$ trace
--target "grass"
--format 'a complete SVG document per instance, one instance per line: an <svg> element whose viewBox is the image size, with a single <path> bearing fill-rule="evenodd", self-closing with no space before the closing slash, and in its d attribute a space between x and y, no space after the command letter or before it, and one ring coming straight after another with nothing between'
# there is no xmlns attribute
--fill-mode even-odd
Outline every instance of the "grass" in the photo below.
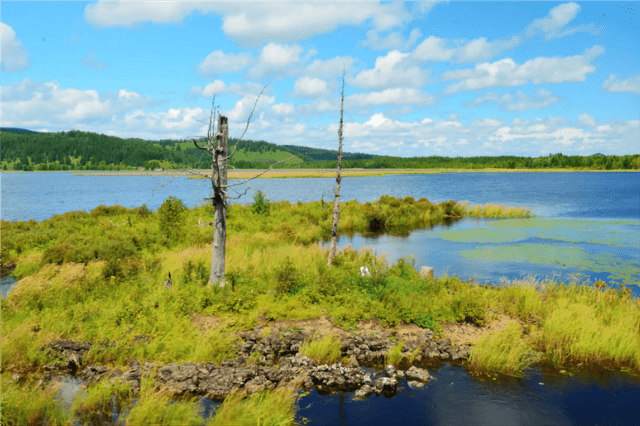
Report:
<svg viewBox="0 0 640 426"><path fill-rule="evenodd" d="M483 337L477 345L473 347L468 363L472 371L481 372L497 372L508 375L521 376L524 369L531 363L526 359L525 354L531 350L529 343L522 340L522 333L520 325L514 321L510 321L506 329L499 333L489 336Z"/></svg>
<svg viewBox="0 0 640 426"><path fill-rule="evenodd" d="M313 340L305 342L300 349L300 353L315 361L318 365L335 363L341 356L341 349L342 345L340 340L334 336L329 335L320 340Z"/></svg>
<svg viewBox="0 0 640 426"><path fill-rule="evenodd" d="M393 348L389 351L385 357L386 364L392 365L396 368L398 368L405 357L402 352L405 342L406 341L401 341Z"/></svg>
<svg viewBox="0 0 640 426"><path fill-rule="evenodd" d="M42 390L38 387L34 381L23 383L17 383L6 374L2 374L1 417L1 425L16 425L39 426L44 424L53 425L66 425L71 423L71 415L63 406L61 402L57 401L54 397L57 387L52 387Z"/></svg>
<svg viewBox="0 0 640 426"><path fill-rule="evenodd" d="M523 325L513 325L474 346L469 369L517 375L531 362L530 351L541 351L544 361L559 365L579 362L629 367L635 374L640 374L640 302L625 291L550 283L543 286L534 281L517 282L502 288L484 288L449 276L422 280L409 257L392 265L365 249L341 248L330 267L326 266L327 251L318 246L330 227L330 206L319 202L303 203L273 202L267 215L253 213L250 206L231 205L228 212L227 272L232 285L222 289L207 285L211 252L211 228L194 226L200 217L209 222L214 214L209 206L188 209L176 216L183 231L170 240L163 234L160 216L143 208L99 207L90 212L71 212L40 222L1 222L3 260L16 263L20 281L2 304L2 378L3 418L19 419L10 424L36 424L47 418L51 424L65 424L68 414L56 406L53 395L34 386L45 365L62 362L54 353L40 350L46 343L60 339L101 342L108 338L115 346L94 345L85 356L85 364L126 368L129 358L165 364L171 362L216 362L235 357L236 333L267 321L327 317L346 329L365 319L377 319L386 326L412 322L439 332L443 322L471 322L479 325L492 322L491 310L508 316ZM435 205L424 199L383 197L374 203L343 202L340 232L404 232L440 220L465 216L467 206L449 202ZM144 424L146 416L159 422L189 422L197 416L197 404L191 401L170 403L148 385L131 411L130 424ZM340 361L341 343L329 335L322 340L305 342L303 353L323 364ZM108 394L119 395L127 406L125 389L94 387L76 402L76 417L106 403ZM230 398L226 406L257 413L270 410L271 397L292 401L276 393L243 400ZM400 344L387 357L392 364L403 361ZM201 328L195 318L215 318L215 324ZM509 209L482 209L481 214L503 214ZM171 271L174 287L165 290L163 282ZM368 266L372 277L361 277L359 267ZM13 383L11 374L20 374L26 382ZM283 425L293 417L283 413ZM256 352L251 361L257 362L262 354Z"/></svg>
<svg viewBox="0 0 640 426"><path fill-rule="evenodd" d="M295 424L294 419L296 395L295 391L284 389L278 389L274 391L263 391L255 394L247 398L240 392L227 396L225 400L217 410L214 417L208 421L207 426L225 426L229 425L238 426L251 426L258 425L281 426L291 426Z"/></svg>

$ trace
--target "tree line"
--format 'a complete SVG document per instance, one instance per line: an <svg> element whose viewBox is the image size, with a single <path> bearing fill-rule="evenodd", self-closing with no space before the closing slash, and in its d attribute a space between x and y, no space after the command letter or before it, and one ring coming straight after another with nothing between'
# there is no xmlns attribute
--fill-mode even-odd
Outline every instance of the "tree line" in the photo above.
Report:
<svg viewBox="0 0 640 426"><path fill-rule="evenodd" d="M168 169L210 169L212 159L202 151L191 147L183 148L184 140L171 140L149 141L137 138L126 139L100 134L75 130L55 133L33 132L16 129L1 129L2 170L135 170L141 168L151 170L159 168ZM503 156L447 157L436 156L407 158L357 153L342 153L342 168L389 169L429 169L433 168L474 169L492 168L515 169L537 169L554 168L608 170L640 169L640 154L618 156L597 154L586 156L565 155L558 153L540 157ZM231 160L229 165L239 169L262 169L269 160L269 153L279 150L288 152L302 159L303 163L296 164L296 168L336 168L337 151L289 145L278 145L264 141L240 140L238 149L260 154L264 161ZM229 138L229 145L234 146L238 139ZM287 162L274 166L278 168L288 168Z"/></svg>

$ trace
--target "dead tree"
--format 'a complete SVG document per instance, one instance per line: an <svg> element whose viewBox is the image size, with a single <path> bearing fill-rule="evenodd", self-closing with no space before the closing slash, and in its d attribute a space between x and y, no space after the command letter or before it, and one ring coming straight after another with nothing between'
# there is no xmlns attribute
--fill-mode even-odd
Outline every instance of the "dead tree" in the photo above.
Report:
<svg viewBox="0 0 640 426"><path fill-rule="evenodd" d="M212 162L210 178L214 196L206 199L211 201L214 208L214 223L211 268L209 284L216 284L223 288L225 283L226 225L226 214L228 203L228 190L232 187L242 185L266 173L278 164L290 160L293 156L275 163L262 172L241 182L230 185L228 183L228 161L236 152L238 144L245 135L258 102L264 91L264 87L255 103L242 136L238 139L231 154L228 154L228 117L218 115L218 131L214 133L215 109L215 95L210 115L206 147L200 147L194 138L193 143L199 149L209 151L212 155ZM238 198L248 191L249 187L244 193L232 198Z"/></svg>
<svg viewBox="0 0 640 426"><path fill-rule="evenodd" d="M341 173L342 148L343 142L343 116L344 94L344 83L345 73L343 70L342 83L341 103L340 122L338 131L339 139L339 147L337 159L337 169L336 184L334 192L334 199L333 220L331 232L331 240L328 258L328 265L331 265L335 256L337 241L337 234L340 212L339 205L340 195Z"/></svg>

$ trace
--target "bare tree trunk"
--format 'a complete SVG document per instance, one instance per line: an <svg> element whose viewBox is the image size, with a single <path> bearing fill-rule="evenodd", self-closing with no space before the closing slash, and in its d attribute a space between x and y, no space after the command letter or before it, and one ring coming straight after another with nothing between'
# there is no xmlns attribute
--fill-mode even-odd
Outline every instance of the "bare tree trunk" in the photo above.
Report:
<svg viewBox="0 0 640 426"><path fill-rule="evenodd" d="M334 192L335 197L334 201L333 220L331 235L331 241L327 265L331 265L336 252L337 238L337 232L340 212L339 207L341 176L342 145L343 143L343 115L344 93L344 72L343 70L341 101L341 108L340 123L338 132L339 138L339 147L337 161L337 169L336 186Z"/></svg>
<svg viewBox="0 0 640 426"><path fill-rule="evenodd" d="M219 116L218 131L215 135L217 142L214 153L214 158L212 162L212 171L211 180L214 193L213 195L214 215L214 228L211 270L209 284L217 284L221 287L224 287L225 265L226 230L227 188L227 175L228 137L228 124L227 117Z"/></svg>

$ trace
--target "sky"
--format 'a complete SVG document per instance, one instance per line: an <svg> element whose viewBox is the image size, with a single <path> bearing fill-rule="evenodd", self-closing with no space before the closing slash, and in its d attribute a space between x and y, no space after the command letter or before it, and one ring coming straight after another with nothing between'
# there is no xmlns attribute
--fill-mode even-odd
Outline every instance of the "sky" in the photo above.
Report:
<svg viewBox="0 0 640 426"><path fill-rule="evenodd" d="M231 137L240 137L255 106L245 139L337 150L342 78L344 71L344 151L406 157L439 155L453 157L513 155L525 156L614 154L620 155L640 153L640 10L637 3L608 1L550 2L537 1L291 2L50 2L2 0L0 15L1 47L1 126L51 132L81 130L127 138L182 139L205 136L214 94L216 108L229 119Z"/></svg>

